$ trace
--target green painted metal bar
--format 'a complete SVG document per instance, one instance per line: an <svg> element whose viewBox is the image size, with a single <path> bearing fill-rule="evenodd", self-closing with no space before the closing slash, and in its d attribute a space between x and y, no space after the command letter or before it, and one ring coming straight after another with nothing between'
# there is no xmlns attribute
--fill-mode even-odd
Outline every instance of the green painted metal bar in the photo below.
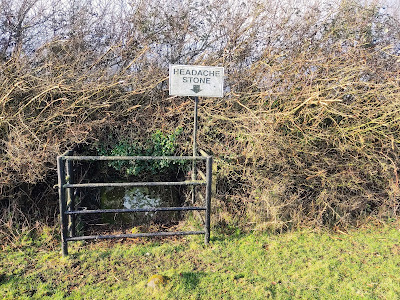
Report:
<svg viewBox="0 0 400 300"><path fill-rule="evenodd" d="M179 186L202 185L206 185L206 181L183 181L181 182L139 182L117 183L94 183L72 184L64 184L64 188L89 188L110 187L130 187L153 186Z"/></svg>
<svg viewBox="0 0 400 300"><path fill-rule="evenodd" d="M207 180L205 174L200 170L198 170L198 174L199 174L202 180L206 181Z"/></svg>
<svg viewBox="0 0 400 300"><path fill-rule="evenodd" d="M80 161L108 161L129 160L206 160L206 157L200 156L63 156L62 155L63 159L69 160Z"/></svg>
<svg viewBox="0 0 400 300"><path fill-rule="evenodd" d="M212 155L210 155L203 150L201 149L198 150L199 152L202 156L203 157L206 159L208 159L206 158Z"/></svg>
<svg viewBox="0 0 400 300"><path fill-rule="evenodd" d="M74 211L75 209L75 201L73 193L73 188L66 188L67 211ZM66 166L65 170L66 174L66 180L67 184L68 184L72 183L74 179L72 178L74 177L73 170L73 161L66 161ZM72 215L68 217L68 231L70 236L75 236L76 234L76 219L74 215ZM72 155L73 151L68 151L68 155Z"/></svg>
<svg viewBox="0 0 400 300"><path fill-rule="evenodd" d="M212 182L212 164L213 160L211 156L208 156L206 162L206 175L207 179L206 192L206 206L205 227L205 232L206 230L205 237L205 243L208 244L210 240L210 222L211 206L211 202Z"/></svg>
<svg viewBox="0 0 400 300"><path fill-rule="evenodd" d="M164 232L146 233L130 234L108 235L94 235L88 236L72 237L68 238L68 241L91 240L107 239L120 238L132 238L151 237L172 236L196 235L205 234L205 232L203 231L191 231L187 232Z"/></svg>
<svg viewBox="0 0 400 300"><path fill-rule="evenodd" d="M62 251L62 255L64 256L68 256L67 234L68 227L67 222L67 218L65 214L66 208L66 204L65 181L65 160L63 160L63 158L59 156L57 159L58 181L59 200L60 210L61 235Z"/></svg>
<svg viewBox="0 0 400 300"><path fill-rule="evenodd" d="M89 210L67 211L64 213L67 215L88 214L109 213L124 213L145 212L170 211L192 211L196 210L197 211L206 210L206 207L155 207L151 208L147 208L129 209L109 209Z"/></svg>

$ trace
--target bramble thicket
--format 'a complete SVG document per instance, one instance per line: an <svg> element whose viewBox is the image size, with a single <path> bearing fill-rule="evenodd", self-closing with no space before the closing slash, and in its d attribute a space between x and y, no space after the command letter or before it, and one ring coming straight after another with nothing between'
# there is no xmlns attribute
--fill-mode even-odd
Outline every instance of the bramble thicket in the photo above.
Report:
<svg viewBox="0 0 400 300"><path fill-rule="evenodd" d="M58 218L56 156L73 147L82 153L98 153L99 149L112 149L122 144L134 145L142 150L157 132L167 137L179 132L174 138L174 155L191 154L193 101L185 97L171 97L168 93L168 64L185 64L225 66L225 94L223 98L202 98L199 107L199 147L212 153L215 159L212 225L219 227L284 230L301 225L320 226L346 226L359 224L370 217L384 219L398 217L400 201L399 177L400 113L400 20L376 5L366 5L354 0L332 4L299 6L271 1L178 1L173 5L168 1L82 1L0 0L0 209L0 239L12 241L12 237L43 223L53 224Z"/></svg>

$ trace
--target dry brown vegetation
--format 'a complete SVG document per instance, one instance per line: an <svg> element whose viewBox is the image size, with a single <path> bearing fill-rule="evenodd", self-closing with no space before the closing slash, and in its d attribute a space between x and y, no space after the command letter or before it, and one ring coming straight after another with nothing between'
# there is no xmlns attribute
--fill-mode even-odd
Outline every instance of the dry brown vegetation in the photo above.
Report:
<svg viewBox="0 0 400 300"><path fill-rule="evenodd" d="M399 214L400 74L400 27L398 21L376 6L364 6L355 1L344 1L337 5L300 7L255 1L234 5L221 1L202 1L189 5L183 3L172 7L169 1L133 1L124 8L98 4L94 6L88 1L67 1L70 6L52 4L51 8L41 9L42 1L21 0L11 4L3 0L1 4L0 121L0 199L2 232L6 234L32 224L32 220L51 220L57 212L57 196L53 186L56 182L56 156L66 150L75 147L81 151L91 152L99 145L110 145L118 140L143 141L157 129L169 133L182 126L185 132L180 136L178 153L190 153L193 102L188 98L168 96L168 63L223 65L226 69L226 93L223 99L200 99L199 145L214 154L216 163L215 225L284 229L302 224L347 226L361 221L370 216L395 217Z"/></svg>

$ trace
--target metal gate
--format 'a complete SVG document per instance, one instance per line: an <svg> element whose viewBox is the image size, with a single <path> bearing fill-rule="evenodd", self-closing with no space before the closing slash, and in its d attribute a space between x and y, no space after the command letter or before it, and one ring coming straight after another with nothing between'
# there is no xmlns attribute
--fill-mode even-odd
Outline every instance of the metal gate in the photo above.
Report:
<svg viewBox="0 0 400 300"><path fill-rule="evenodd" d="M68 242L72 241L87 240L94 240L116 238L133 238L184 235L197 235L204 234L206 245L210 239L210 220L211 198L212 174L212 156L200 150L201 156L92 156L74 156L72 151L67 151L62 155L57 157L58 184L61 226L62 254L64 256L68 255ZM195 200L196 190L196 186L206 186L205 197L200 194L198 195L204 200L202 206L166 207L143 208L131 209L110 209L84 210L76 209L73 193L74 189L87 188L116 187L142 187L145 186L192 186L193 198ZM204 231L198 231L159 232L147 233L127 234L109 235L92 235L76 236L76 216L86 214L122 213L151 212L156 212L159 211L205 211L204 226ZM113 183L109 182L101 183L73 183L73 161L134 161L136 160L168 160L172 161L185 160L193 161L192 180L171 182L133 182ZM196 162L206 161L205 174L201 171L196 169ZM197 181L197 174L202 178Z"/></svg>

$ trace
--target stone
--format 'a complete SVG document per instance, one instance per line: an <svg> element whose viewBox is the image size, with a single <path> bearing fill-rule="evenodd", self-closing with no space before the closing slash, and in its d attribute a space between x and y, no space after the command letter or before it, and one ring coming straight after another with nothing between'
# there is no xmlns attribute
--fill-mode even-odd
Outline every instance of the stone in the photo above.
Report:
<svg viewBox="0 0 400 300"><path fill-rule="evenodd" d="M157 275L152 275L149 279L147 283L147 287L155 289L156 288L163 286L168 282L168 278L162 275L156 274Z"/></svg>

